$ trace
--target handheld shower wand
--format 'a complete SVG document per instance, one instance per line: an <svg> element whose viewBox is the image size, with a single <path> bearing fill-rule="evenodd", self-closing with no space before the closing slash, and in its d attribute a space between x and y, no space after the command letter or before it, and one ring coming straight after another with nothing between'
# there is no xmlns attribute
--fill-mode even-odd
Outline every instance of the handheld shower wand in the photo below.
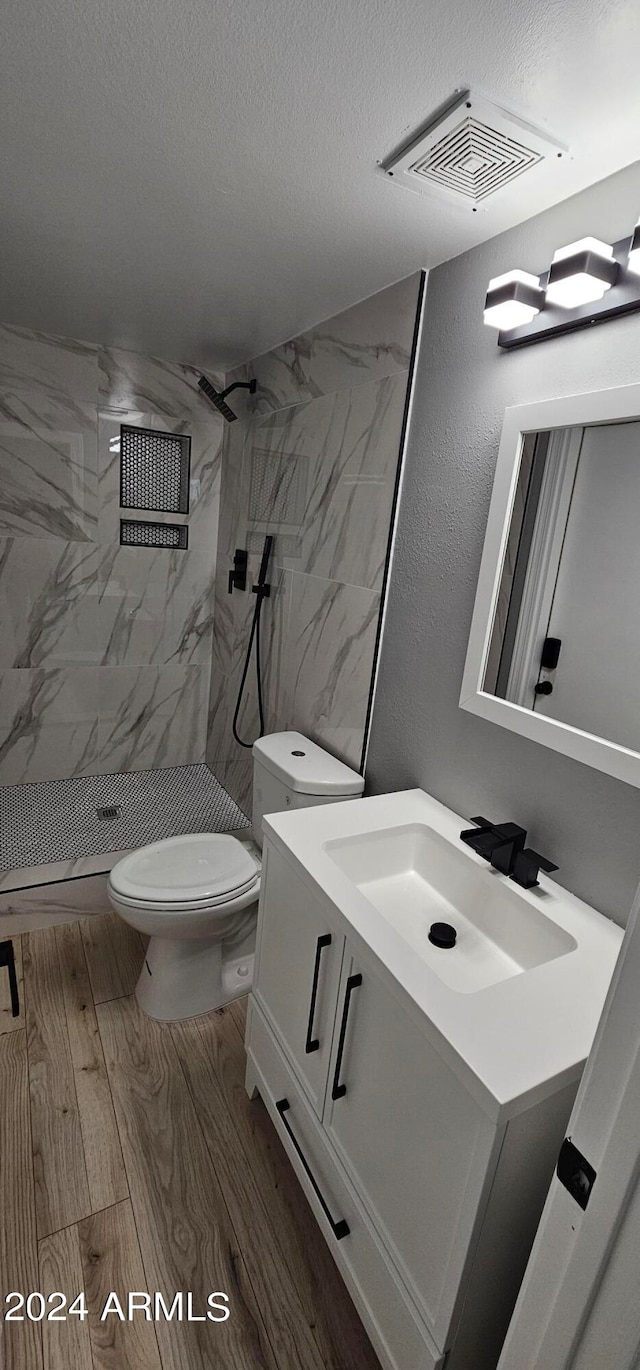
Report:
<svg viewBox="0 0 640 1370"><path fill-rule="evenodd" d="M238 744L245 748L251 748L254 742L246 742L240 737L237 726L250 662L254 638L256 642L256 670L260 737L264 736L265 728L264 709L262 691L262 671L260 641L260 619L263 600L270 595L270 585L266 579L273 543L273 535L266 535L257 582L253 587L253 593L257 596L246 656L237 699L232 725L233 736Z"/></svg>
<svg viewBox="0 0 640 1370"><path fill-rule="evenodd" d="M222 416L229 422L235 421L238 417L226 402L226 397L236 389L247 389L252 396L256 392L257 384L255 379L246 382L238 381L234 382L221 392L216 391L213 384L202 374L198 380L198 386Z"/></svg>

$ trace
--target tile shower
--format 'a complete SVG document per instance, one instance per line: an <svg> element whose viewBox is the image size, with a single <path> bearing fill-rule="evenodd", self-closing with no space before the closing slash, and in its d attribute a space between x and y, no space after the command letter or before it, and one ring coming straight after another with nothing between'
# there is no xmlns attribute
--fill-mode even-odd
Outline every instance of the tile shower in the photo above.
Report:
<svg viewBox="0 0 640 1370"><path fill-rule="evenodd" d="M236 546L249 548L249 586L255 578L265 532L276 534L270 578L272 589L263 611L266 730L297 729L360 770L412 348L421 284L420 274L407 278L227 375L227 382L257 377L256 399L243 404L242 419L228 426L224 439L207 758L212 769L240 805L246 808L251 800L251 755L233 741L231 725L247 643L254 598L250 593L228 595L228 573ZM254 668L239 721L241 737L254 737L258 718Z"/></svg>
<svg viewBox="0 0 640 1370"><path fill-rule="evenodd" d="M251 753L232 741L231 720L255 596L228 592L228 572L235 546L248 547L250 587L266 531L276 534L271 593L263 615L267 729L299 728L358 768L361 760L420 281L415 275L238 369L225 382L256 375L259 392L228 426L198 391L196 369L126 352L0 326L0 816L6 851L0 862L0 913L30 911L29 886L47 883L52 905L70 906L90 900L91 879L129 846L177 831L241 827L251 799ZM120 425L191 436L189 514L122 511L120 484ZM121 518L188 526L187 550L121 545ZM254 670L239 725L248 738L257 734ZM121 804L134 825L96 824L96 807Z"/></svg>
<svg viewBox="0 0 640 1370"><path fill-rule="evenodd" d="M221 455L222 421L207 409L196 388L196 372L129 353L105 350L2 327L0 334L0 782L5 784L204 761L206 703L209 681ZM121 422L192 435L190 546L187 552L120 547L119 442Z"/></svg>
<svg viewBox="0 0 640 1370"><path fill-rule="evenodd" d="M184 794L184 771L190 771L202 807L195 771L201 766L200 789L214 782L205 765L206 719L210 671L221 461L222 421L200 397L195 370L141 356L4 327L0 329L0 807L5 850L0 889L29 883L28 866L35 881L104 869L104 863L60 859L78 857L77 830L86 832L87 856L95 851L96 804L119 800L116 773L165 774L174 792ZM190 514L170 518L188 525L188 551L120 546L120 425L191 435ZM156 781L144 790L163 821L176 823L175 803L164 802ZM103 839L105 846L127 847L137 835L115 822ZM93 804L78 778L113 774ZM243 820L231 803L228 816L231 827ZM24 785L36 782L25 810ZM145 824L136 791L136 822ZM166 521L165 515L132 515ZM213 810L219 797L207 791ZM50 783L69 780L67 788Z"/></svg>

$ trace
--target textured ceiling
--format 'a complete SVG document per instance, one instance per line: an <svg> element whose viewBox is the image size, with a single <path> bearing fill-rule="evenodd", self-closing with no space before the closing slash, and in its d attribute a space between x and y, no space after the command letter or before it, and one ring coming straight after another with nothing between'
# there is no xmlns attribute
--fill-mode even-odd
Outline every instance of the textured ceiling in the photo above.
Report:
<svg viewBox="0 0 640 1370"><path fill-rule="evenodd" d="M441 262L637 159L640 118L640 7L636 0L461 0L402 0L181 0L4 0L0 46L1 320L202 364L225 365L254 355L418 268ZM574 159L564 162L544 196L528 194L523 180L510 208L474 215L397 187L376 170L376 163L456 90L469 86L571 145Z"/></svg>

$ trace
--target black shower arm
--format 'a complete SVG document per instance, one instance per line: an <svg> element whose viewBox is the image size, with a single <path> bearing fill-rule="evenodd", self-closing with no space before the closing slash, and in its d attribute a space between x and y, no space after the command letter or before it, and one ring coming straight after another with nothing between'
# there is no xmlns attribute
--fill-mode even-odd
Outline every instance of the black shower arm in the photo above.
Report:
<svg viewBox="0 0 640 1370"><path fill-rule="evenodd" d="M248 389L251 394L255 393L257 385L257 381L254 378L250 381L236 381L219 393L219 399L224 400L233 391L239 388Z"/></svg>

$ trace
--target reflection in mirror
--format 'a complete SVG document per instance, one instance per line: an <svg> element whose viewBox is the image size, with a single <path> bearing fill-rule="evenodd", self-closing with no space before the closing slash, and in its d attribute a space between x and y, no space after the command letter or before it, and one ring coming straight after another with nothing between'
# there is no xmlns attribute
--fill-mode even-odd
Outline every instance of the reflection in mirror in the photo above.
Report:
<svg viewBox="0 0 640 1370"><path fill-rule="evenodd" d="M486 693L640 752L640 420L526 433L524 439L483 686Z"/></svg>

